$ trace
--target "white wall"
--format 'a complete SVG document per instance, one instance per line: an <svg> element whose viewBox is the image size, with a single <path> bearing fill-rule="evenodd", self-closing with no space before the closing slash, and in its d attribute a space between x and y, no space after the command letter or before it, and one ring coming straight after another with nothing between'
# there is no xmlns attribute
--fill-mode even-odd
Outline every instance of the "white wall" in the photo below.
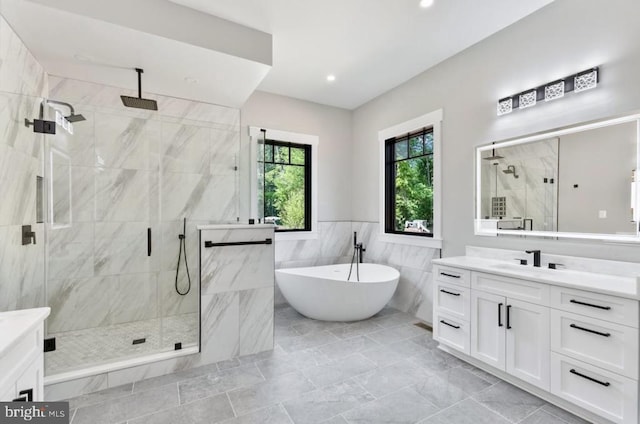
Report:
<svg viewBox="0 0 640 424"><path fill-rule="evenodd" d="M249 144L248 127L253 126L319 136L318 159L318 221L343 221L351 219L351 169L352 164L351 145L351 112L347 110L257 91L249 99L241 109L241 129L242 157L241 170L249 170ZM246 193L241 204L241 219L248 219L249 185L249 172L243 172L240 193Z"/></svg>
<svg viewBox="0 0 640 424"><path fill-rule="evenodd" d="M607 244L605 250L601 242L584 242L478 237L473 235L474 193L474 146L502 139L640 109L640 85L634 82L640 69L640 26L636 23L640 12L640 2L632 0L612 0L605 2L574 0L557 0L550 5L355 110L353 117L353 150L352 177L359 182L352 195L353 221L378 221L378 150L377 131L439 108L443 108L443 256L462 255L466 244L519 249L538 247L547 252L633 261L638 261L639 247ZM601 65L601 84L596 90L568 95L561 100L500 117L495 116L497 99L596 65Z"/></svg>

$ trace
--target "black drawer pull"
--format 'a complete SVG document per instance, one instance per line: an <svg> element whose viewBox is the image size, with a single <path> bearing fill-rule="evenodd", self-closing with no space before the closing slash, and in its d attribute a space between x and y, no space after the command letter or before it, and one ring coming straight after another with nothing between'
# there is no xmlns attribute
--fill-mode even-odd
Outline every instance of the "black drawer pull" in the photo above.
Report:
<svg viewBox="0 0 640 424"><path fill-rule="evenodd" d="M506 327L507 329L511 329L512 328L510 322L510 312L512 305L507 305L506 310Z"/></svg>
<svg viewBox="0 0 640 424"><path fill-rule="evenodd" d="M586 379L588 380L604 386L606 387L610 386L610 383L608 382L603 382L594 378L580 373L574 369L571 369L570 372L571 373Z"/></svg>
<svg viewBox="0 0 640 424"><path fill-rule="evenodd" d="M611 307L609 306L604 306L596 305L579 301L571 298L570 303L591 307L606 310L611 310Z"/></svg>
<svg viewBox="0 0 640 424"><path fill-rule="evenodd" d="M461 327L459 326L457 326L449 323L443 320L440 320L440 322L444 324L453 328L458 329Z"/></svg>
<svg viewBox="0 0 640 424"><path fill-rule="evenodd" d="M502 319L502 309L503 303L499 303L498 306L498 326L501 327L503 326Z"/></svg>
<svg viewBox="0 0 640 424"><path fill-rule="evenodd" d="M452 292L442 289L441 288L440 292L448 294L454 296L458 296L462 295L460 293L456 293Z"/></svg>
<svg viewBox="0 0 640 424"><path fill-rule="evenodd" d="M454 278L458 278L458 279L462 277L460 275L456 275L443 272L440 272L441 275L448 277Z"/></svg>
<svg viewBox="0 0 640 424"><path fill-rule="evenodd" d="M571 324L570 327L576 329L595 334L605 337L609 337L612 335L609 333L605 333L590 329L579 326L575 324Z"/></svg>

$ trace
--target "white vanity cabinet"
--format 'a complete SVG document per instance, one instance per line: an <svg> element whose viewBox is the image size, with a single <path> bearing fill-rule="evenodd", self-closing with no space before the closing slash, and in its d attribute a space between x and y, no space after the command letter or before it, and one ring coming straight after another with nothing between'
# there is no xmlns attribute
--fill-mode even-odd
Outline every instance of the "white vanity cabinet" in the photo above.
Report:
<svg viewBox="0 0 640 424"><path fill-rule="evenodd" d="M2 372L0 376L0 401L11 401L15 400L30 401L43 401L43 384L44 362L43 346L44 334L44 321L50 312L50 308L37 308L0 313L0 368Z"/></svg>
<svg viewBox="0 0 640 424"><path fill-rule="evenodd" d="M524 268L521 274L503 272L491 272L492 268L479 265L482 261L472 260L466 269L464 258L434 260L434 338L448 351L533 393L559 405L573 410L594 422L632 424L638 424L639 336L639 301L626 293L622 296L613 296L603 283L602 288L589 281L575 281L575 287L567 287L571 282L560 278L589 278L579 273L555 273L551 270ZM510 269L510 265L501 265L493 260L495 269Z"/></svg>

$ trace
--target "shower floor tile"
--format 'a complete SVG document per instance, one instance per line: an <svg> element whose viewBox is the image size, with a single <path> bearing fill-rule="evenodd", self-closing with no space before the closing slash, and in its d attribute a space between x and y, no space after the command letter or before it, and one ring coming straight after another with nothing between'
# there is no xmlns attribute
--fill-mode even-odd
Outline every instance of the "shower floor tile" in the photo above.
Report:
<svg viewBox="0 0 640 424"><path fill-rule="evenodd" d="M95 393L71 400L74 417L71 424L98 423L105 415L105 411L116 411L103 422L115 424L126 421L130 424L180 423L199 424L221 423L226 424L310 424L314 423L335 424L431 424L508 423L583 424L587 422L528 394L524 394L514 387L438 349L430 331L408 329L417 319L389 308L365 323L322 323L307 319L288 307L280 307L275 310L276 345L274 350L155 378L140 381L122 388L122 396L115 398ZM499 408L490 400L495 398L500 400ZM326 337L329 331L341 337Z"/></svg>
<svg viewBox="0 0 640 424"><path fill-rule="evenodd" d="M45 367L46 375L52 375L120 360L161 352L174 350L176 343L182 343L182 348L193 346L197 344L198 337L197 314L192 313L157 319L144 320L102 327L67 332L53 333L48 334L47 338L56 337L56 350L45 354ZM145 343L133 344L133 340L145 339Z"/></svg>

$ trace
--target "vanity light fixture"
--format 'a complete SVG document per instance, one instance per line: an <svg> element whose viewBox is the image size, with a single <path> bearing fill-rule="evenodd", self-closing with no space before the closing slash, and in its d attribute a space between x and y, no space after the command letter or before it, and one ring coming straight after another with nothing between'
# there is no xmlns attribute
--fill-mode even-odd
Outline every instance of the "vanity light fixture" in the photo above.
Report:
<svg viewBox="0 0 640 424"><path fill-rule="evenodd" d="M599 68L595 67L542 85L498 100L497 107L497 115L500 116L510 113L517 109L524 109L534 106L541 101L550 101L564 97L566 93L573 91L577 93L597 87L599 80Z"/></svg>
<svg viewBox="0 0 640 424"><path fill-rule="evenodd" d="M544 100L549 101L557 99L563 97L565 92L565 84L564 80L558 80L560 81L553 82L546 85L544 89L545 90L544 95Z"/></svg>
<svg viewBox="0 0 640 424"><path fill-rule="evenodd" d="M519 108L522 109L534 106L536 105L537 95L537 91L538 90L534 89L523 93L519 95Z"/></svg>

